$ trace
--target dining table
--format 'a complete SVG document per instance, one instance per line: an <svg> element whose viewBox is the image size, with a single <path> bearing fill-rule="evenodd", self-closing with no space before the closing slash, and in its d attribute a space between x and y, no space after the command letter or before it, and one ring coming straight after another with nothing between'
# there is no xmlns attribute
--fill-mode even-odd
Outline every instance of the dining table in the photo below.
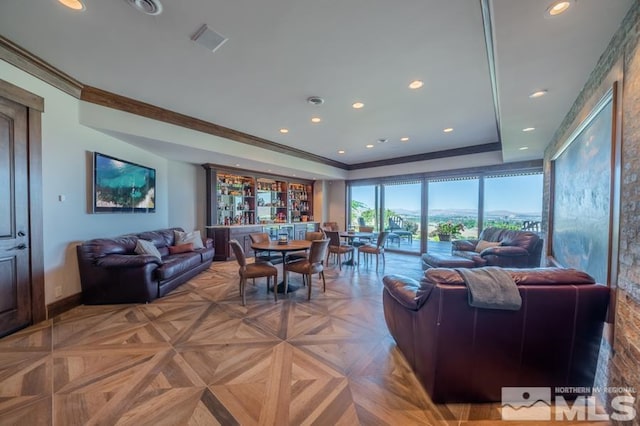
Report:
<svg viewBox="0 0 640 426"><path fill-rule="evenodd" d="M370 241L374 238L374 234L370 232L355 232L343 231L339 233L339 237L346 239L348 244L352 245L356 238L360 240L367 239ZM353 253L350 259L343 262L344 265L350 265L352 266L357 265L357 261L355 259L355 253Z"/></svg>
<svg viewBox="0 0 640 426"><path fill-rule="evenodd" d="M350 243L352 243L354 239L358 238L359 239L366 239L371 240L374 238L374 234L370 232L352 232L344 231L339 233L340 237L345 239Z"/></svg>
<svg viewBox="0 0 640 426"><path fill-rule="evenodd" d="M307 250L311 247L311 241L305 240L289 240L285 243L277 241L271 240L267 242L258 242L250 244L252 249L262 251L274 251L282 254L283 274L283 280L277 284L277 289L278 293L284 293L286 288L288 293L293 292L299 289L299 286L291 285L287 285L286 262L286 256L288 252Z"/></svg>

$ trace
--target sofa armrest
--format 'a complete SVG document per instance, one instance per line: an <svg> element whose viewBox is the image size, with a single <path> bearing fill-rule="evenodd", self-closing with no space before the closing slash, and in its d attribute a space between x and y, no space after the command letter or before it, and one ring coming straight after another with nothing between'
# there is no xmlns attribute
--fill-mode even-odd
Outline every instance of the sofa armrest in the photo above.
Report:
<svg viewBox="0 0 640 426"><path fill-rule="evenodd" d="M414 279L401 275L388 275L383 278L383 281L385 288L394 299L405 308L416 311L420 309L429 296L434 285L419 282Z"/></svg>
<svg viewBox="0 0 640 426"><path fill-rule="evenodd" d="M162 261L156 257L151 255L125 255L113 254L102 257L96 260L96 266L107 268L132 268L144 266L148 264L154 263L158 265L162 265Z"/></svg>
<svg viewBox="0 0 640 426"><path fill-rule="evenodd" d="M478 240L454 240L456 241L452 241L451 245L452 251L475 251L476 246L478 242Z"/></svg>
<svg viewBox="0 0 640 426"><path fill-rule="evenodd" d="M482 257L491 255L498 256L511 257L528 256L529 252L525 249L521 247L511 246L497 246L495 247L490 247L482 251L480 254Z"/></svg>

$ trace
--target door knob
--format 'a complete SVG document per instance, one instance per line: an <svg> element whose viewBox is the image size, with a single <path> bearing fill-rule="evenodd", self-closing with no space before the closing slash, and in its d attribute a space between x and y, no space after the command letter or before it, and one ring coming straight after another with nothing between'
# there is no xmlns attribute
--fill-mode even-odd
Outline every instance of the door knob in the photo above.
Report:
<svg viewBox="0 0 640 426"><path fill-rule="evenodd" d="M27 248L26 244L20 244L18 245L13 247L6 250L8 251L16 249L19 250L23 250Z"/></svg>

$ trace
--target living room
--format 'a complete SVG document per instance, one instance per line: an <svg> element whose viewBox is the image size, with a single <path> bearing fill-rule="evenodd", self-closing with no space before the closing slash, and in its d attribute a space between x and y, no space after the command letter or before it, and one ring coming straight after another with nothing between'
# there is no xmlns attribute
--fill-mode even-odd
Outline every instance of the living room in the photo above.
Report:
<svg viewBox="0 0 640 426"><path fill-rule="evenodd" d="M23 19L16 2L0 6L3 42L0 51L0 79L45 99L42 117L41 230L43 306L78 295L81 287L75 248L82 241L174 226L205 231L206 220L205 171L201 166L213 151L216 163L231 167L266 172L267 168L285 164L280 173L316 178L314 215L318 221L332 220L347 226L347 182L391 176L417 175L494 166L503 163L504 151L494 150L443 157L426 157L403 163L376 164L349 170L263 147L248 145L200 130L150 117L149 110L130 111L131 105L140 108L140 104L123 105L123 101L140 99L139 93L131 92L115 96L100 91L117 91L112 87L87 87L85 81L74 81L75 71L62 63L55 63L44 54L37 54L21 43L20 25L10 21ZM612 261L616 281L615 330L610 341L603 340L597 381L603 386L640 387L639 364L640 277L638 271L637 205L640 199L636 186L636 171L640 168L639 141L635 121L638 105L639 57L637 49L638 4L620 6L618 23L605 39L598 40L602 47L595 57L601 59L585 73L579 91L565 101L565 107L557 121L560 125L550 130L547 138L540 141L540 156L530 159L522 156L519 161L543 160L544 184L542 211L542 233L549 233L551 163L554 155L614 81L618 81L621 122L620 204L615 220L619 227L619 254ZM99 152L154 168L157 176L156 211L152 214L91 214L92 152ZM195 163L187 159L187 154L200 153L203 161ZM517 144L508 145L503 148L522 152ZM112 101L122 102L114 108L107 106ZM577 2L576 7L587 7L588 2ZM418 257L410 257L410 261L419 266ZM45 27L39 37L46 37L49 30ZM543 14L547 3L538 2ZM171 109L167 104L151 107ZM87 1L87 13L94 6ZM388 158L403 156L400 152ZM364 157L357 163L370 161Z"/></svg>

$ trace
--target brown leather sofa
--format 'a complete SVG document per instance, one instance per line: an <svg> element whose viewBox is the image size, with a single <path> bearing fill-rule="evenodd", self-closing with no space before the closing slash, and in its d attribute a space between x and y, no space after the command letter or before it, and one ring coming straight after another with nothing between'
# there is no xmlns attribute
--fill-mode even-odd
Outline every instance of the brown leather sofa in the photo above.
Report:
<svg viewBox="0 0 640 426"><path fill-rule="evenodd" d="M422 270L435 267L454 268L460 267L467 268L473 268L485 266L496 266L508 268L532 268L540 266L543 241L536 233L528 231L509 230L491 227L483 230L478 239L466 240L456 240L451 243L451 255L429 252L422 255ZM494 246L481 249L480 243L494 243Z"/></svg>
<svg viewBox="0 0 640 426"><path fill-rule="evenodd" d="M166 294L210 266L214 257L213 239L203 239L205 248L184 253L169 254L168 246L174 245L174 230L183 231L183 228L171 228L109 238L104 238L89 240L77 246L77 250L82 290L82 299L84 304L138 303L149 302ZM151 255L139 255L134 252L138 238L152 241L162 256L162 261Z"/></svg>
<svg viewBox="0 0 640 426"><path fill-rule="evenodd" d="M420 282L407 277L392 275L384 277L383 306L387 325L400 350L434 402L478 402L501 401L501 387L589 387L593 385L602 333L609 300L609 288L595 283L590 276L577 270L553 268L527 269L507 269L518 287L522 300L522 307L516 311L474 308L469 306L468 291L460 275L453 269L434 268L426 270Z"/></svg>
<svg viewBox="0 0 640 426"><path fill-rule="evenodd" d="M498 266L508 268L534 268L540 266L543 241L535 232L512 230L491 227L483 230L478 239L453 241L451 254L455 257L463 258L473 261L473 267L492 266ZM476 250L480 241L492 243L499 243L499 245L486 248L480 251ZM448 267L450 265L441 265Z"/></svg>

